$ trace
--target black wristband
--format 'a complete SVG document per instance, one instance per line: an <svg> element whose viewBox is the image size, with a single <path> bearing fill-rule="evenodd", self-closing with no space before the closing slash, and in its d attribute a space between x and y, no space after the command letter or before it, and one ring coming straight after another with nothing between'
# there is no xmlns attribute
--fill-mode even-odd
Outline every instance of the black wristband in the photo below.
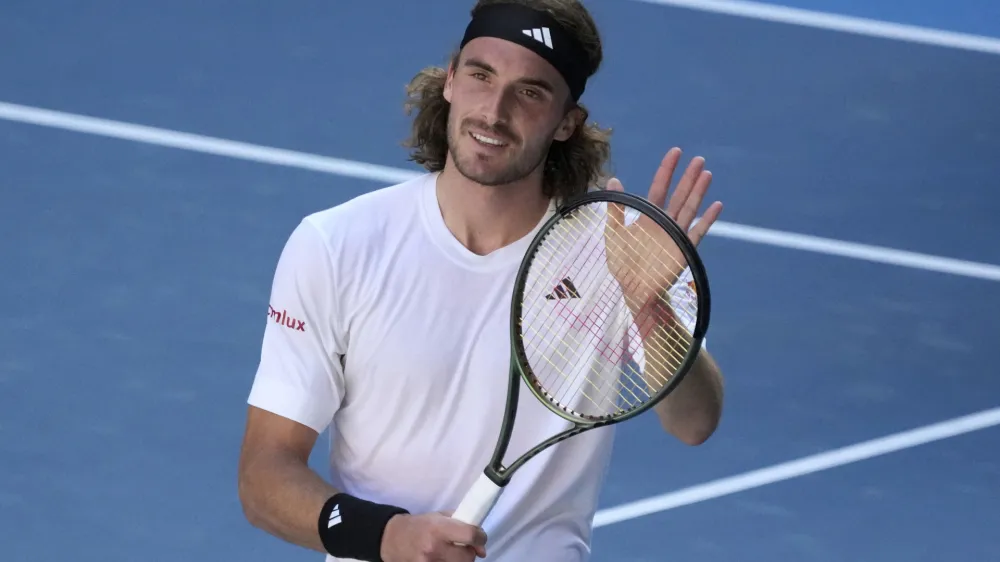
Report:
<svg viewBox="0 0 1000 562"><path fill-rule="evenodd" d="M395 506L379 504L364 500L345 493L338 493L327 500L320 513L318 523L319 535L327 552L335 557L353 559L370 562L382 562L381 553L381 542L386 525L391 517L400 514L409 514L407 510Z"/></svg>

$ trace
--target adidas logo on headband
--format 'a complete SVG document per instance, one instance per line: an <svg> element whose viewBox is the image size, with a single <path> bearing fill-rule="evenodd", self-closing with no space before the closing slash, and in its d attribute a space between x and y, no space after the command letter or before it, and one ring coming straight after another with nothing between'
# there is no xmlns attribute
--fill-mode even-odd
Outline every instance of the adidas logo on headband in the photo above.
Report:
<svg viewBox="0 0 1000 562"><path fill-rule="evenodd" d="M548 48L553 48L549 27L543 27L541 28L525 29L521 32L527 36L531 37L540 42L545 44Z"/></svg>
<svg viewBox="0 0 1000 562"><path fill-rule="evenodd" d="M492 37L506 40L531 50L554 66L566 81L573 101L578 100L585 90L587 80L591 73L588 53L573 33L563 28L547 11L505 1L477 8L465 31L460 48L464 48L467 43L479 37ZM554 47L554 38L560 42L558 50Z"/></svg>

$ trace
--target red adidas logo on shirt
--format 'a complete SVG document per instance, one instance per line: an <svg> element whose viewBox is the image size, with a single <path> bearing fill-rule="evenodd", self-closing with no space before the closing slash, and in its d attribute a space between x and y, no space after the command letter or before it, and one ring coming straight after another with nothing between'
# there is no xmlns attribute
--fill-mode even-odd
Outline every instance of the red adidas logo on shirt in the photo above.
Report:
<svg viewBox="0 0 1000 562"><path fill-rule="evenodd" d="M286 310L279 311L275 309L269 303L268 312L268 316L277 323L286 327L305 332L305 322L294 318L288 315Z"/></svg>

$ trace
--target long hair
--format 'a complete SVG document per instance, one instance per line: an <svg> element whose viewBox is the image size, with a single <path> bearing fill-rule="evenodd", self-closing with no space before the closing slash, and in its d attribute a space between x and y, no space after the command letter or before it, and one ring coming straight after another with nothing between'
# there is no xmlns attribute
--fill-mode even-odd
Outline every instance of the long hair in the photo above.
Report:
<svg viewBox="0 0 1000 562"><path fill-rule="evenodd" d="M595 123L588 123L589 113L584 104L576 103L574 107L582 113L583 119L570 137L564 142L554 141L551 145L544 164L543 191L546 196L562 200L586 192L592 187L603 187L608 177L606 166L610 156L610 129L602 129ZM443 171L449 152L447 129L450 105L444 97L444 90L447 74L447 68L432 66L423 69L411 80L406 89L407 98L404 108L407 115L414 114L410 136L403 145L411 149L410 159L432 172ZM596 73L603 59L602 45L596 25L587 11L577 0L479 0L471 12L473 18L483 6L500 3L516 3L547 11L575 36L586 52L587 57L588 77ZM450 58L452 65L457 64L459 53L455 51Z"/></svg>

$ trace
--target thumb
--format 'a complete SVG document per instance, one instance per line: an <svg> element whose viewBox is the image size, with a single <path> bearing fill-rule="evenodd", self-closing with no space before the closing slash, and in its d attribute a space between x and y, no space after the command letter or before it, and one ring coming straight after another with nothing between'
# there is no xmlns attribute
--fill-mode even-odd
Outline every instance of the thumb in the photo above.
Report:
<svg viewBox="0 0 1000 562"><path fill-rule="evenodd" d="M612 230L624 226L625 219L624 212L624 207L620 204L608 203L608 212L609 226ZM616 178L611 178L607 183L607 190L614 191L623 192L624 188L620 181Z"/></svg>

